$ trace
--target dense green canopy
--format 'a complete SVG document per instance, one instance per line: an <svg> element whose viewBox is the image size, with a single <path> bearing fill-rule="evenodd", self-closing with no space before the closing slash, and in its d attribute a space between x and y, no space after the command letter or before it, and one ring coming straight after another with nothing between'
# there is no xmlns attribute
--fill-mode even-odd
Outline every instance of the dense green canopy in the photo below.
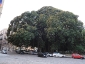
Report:
<svg viewBox="0 0 85 64"><path fill-rule="evenodd" d="M59 51L80 51L82 49L83 52L84 48L85 38L84 34L85 36L85 31L83 27L83 23L82 22L78 20L78 16L70 12L57 9L50 6L46 6L44 7L43 7L37 11L33 11L29 12L29 11L23 13L19 16L16 17L10 22L9 27L7 33L8 38L8 42L13 44L17 46L21 46L23 45L28 46L30 45L34 47L35 46L39 48L39 50L51 52L56 50Z"/></svg>

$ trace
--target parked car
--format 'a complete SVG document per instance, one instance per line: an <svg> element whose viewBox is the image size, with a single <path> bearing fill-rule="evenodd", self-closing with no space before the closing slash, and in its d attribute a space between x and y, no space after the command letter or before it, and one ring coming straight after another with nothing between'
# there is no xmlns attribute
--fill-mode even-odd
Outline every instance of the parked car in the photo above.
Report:
<svg viewBox="0 0 85 64"><path fill-rule="evenodd" d="M53 54L52 53L48 53L47 56L49 57L53 57Z"/></svg>
<svg viewBox="0 0 85 64"><path fill-rule="evenodd" d="M19 54L24 54L25 52L25 50L20 50L18 49L14 51Z"/></svg>
<svg viewBox="0 0 85 64"><path fill-rule="evenodd" d="M3 50L1 51L3 54L7 54L7 50Z"/></svg>
<svg viewBox="0 0 85 64"><path fill-rule="evenodd" d="M72 56L72 58L77 59L83 59L85 58L81 55L77 53L73 53Z"/></svg>
<svg viewBox="0 0 85 64"><path fill-rule="evenodd" d="M37 55L38 53L34 51L33 50L32 55Z"/></svg>
<svg viewBox="0 0 85 64"><path fill-rule="evenodd" d="M38 57L46 57L47 59L47 53L45 51L44 53L40 52L38 53Z"/></svg>
<svg viewBox="0 0 85 64"><path fill-rule="evenodd" d="M35 55L37 55L39 53L35 51L29 51L28 54Z"/></svg>
<svg viewBox="0 0 85 64"><path fill-rule="evenodd" d="M60 53L53 53L53 57L64 57L66 56Z"/></svg>
<svg viewBox="0 0 85 64"><path fill-rule="evenodd" d="M54 51L53 56L54 56L59 53L55 52Z"/></svg>

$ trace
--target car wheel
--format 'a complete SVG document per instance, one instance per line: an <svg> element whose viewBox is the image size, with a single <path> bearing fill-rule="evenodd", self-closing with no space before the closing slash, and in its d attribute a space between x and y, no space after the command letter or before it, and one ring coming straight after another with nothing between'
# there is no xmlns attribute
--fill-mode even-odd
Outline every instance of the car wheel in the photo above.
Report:
<svg viewBox="0 0 85 64"><path fill-rule="evenodd" d="M83 57L80 59L84 59L84 57Z"/></svg>

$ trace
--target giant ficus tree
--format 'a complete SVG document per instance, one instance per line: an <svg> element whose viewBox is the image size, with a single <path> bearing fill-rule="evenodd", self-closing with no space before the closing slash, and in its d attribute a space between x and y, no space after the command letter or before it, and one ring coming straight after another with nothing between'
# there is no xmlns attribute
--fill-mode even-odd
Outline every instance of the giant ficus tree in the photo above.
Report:
<svg viewBox="0 0 85 64"><path fill-rule="evenodd" d="M15 45L19 46L26 45L26 46L29 45L34 46L32 47L37 46L40 50L45 51L49 51L49 52L54 50L63 51L68 51L79 50L83 49L84 41L82 38L85 38L81 35L83 34L84 36L84 32L85 32L83 27L83 23L82 22L78 20L78 16L72 13L67 11L63 11L52 7L50 6L47 6L43 7L37 11L33 11L29 12L29 11L23 13L19 16L16 17L10 22L9 27L7 33L8 38L8 42L10 42Z"/></svg>

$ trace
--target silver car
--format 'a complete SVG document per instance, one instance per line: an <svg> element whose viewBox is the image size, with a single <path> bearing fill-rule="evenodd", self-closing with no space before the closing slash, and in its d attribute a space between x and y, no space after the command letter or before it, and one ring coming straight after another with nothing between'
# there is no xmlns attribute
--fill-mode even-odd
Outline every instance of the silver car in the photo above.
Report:
<svg viewBox="0 0 85 64"><path fill-rule="evenodd" d="M60 53L53 53L53 56L56 57L65 57L65 55Z"/></svg>
<svg viewBox="0 0 85 64"><path fill-rule="evenodd" d="M3 55L4 54L7 54L7 50L2 50Z"/></svg>

